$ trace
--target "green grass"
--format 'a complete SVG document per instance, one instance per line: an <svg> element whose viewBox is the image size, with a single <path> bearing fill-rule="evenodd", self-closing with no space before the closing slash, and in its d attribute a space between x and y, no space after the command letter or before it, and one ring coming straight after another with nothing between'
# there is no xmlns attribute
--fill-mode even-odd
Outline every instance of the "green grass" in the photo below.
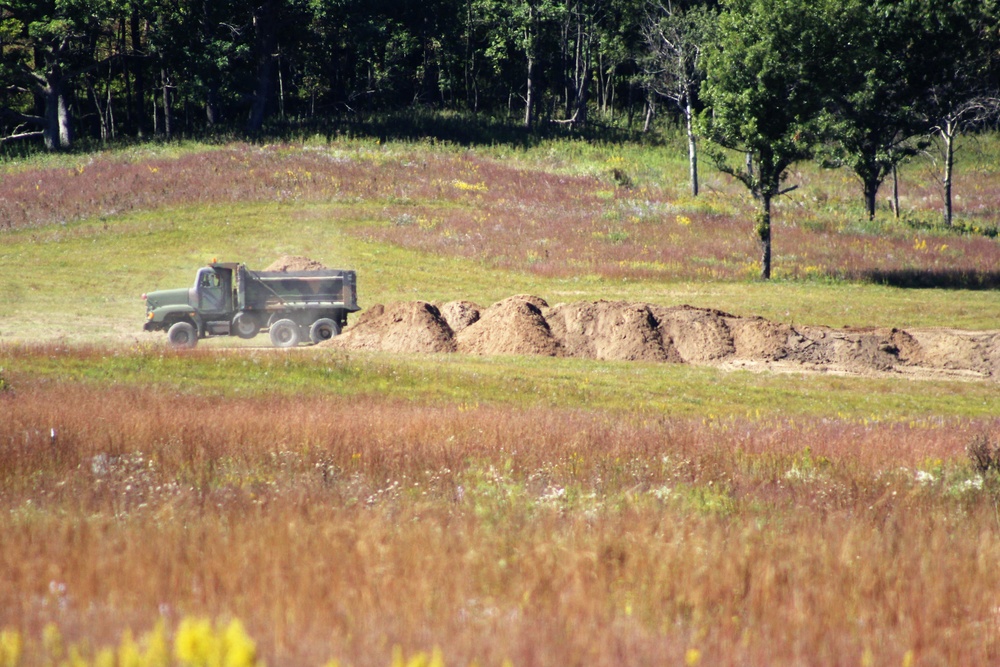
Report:
<svg viewBox="0 0 1000 667"><path fill-rule="evenodd" d="M363 307L395 300L470 300L486 305L512 294L534 293L554 303L596 299L645 301L667 305L682 303L799 324L906 327L941 326L975 329L995 329L1000 308L1000 291L914 290L844 283L814 283L793 281L676 283L618 280L586 275L572 278L550 278L520 272L491 269L478 262L368 241L347 232L352 226L376 224L383 210L375 204L247 203L227 206L194 206L181 209L161 210L3 234L0 239L0 341L119 342L130 339L147 340L141 331L143 305L139 295L147 291L189 285L197 268L212 259L245 261L253 268L263 268L281 254L305 254L330 266L355 268L359 275L359 300ZM227 338L212 344L233 344Z"/></svg>
<svg viewBox="0 0 1000 667"><path fill-rule="evenodd" d="M919 419L929 414L951 418L987 418L1000 413L1000 394L990 382L911 381L904 378L866 378L829 375L734 372L683 365L518 357L486 358L457 355L397 355L306 349L293 351L265 350L199 351L183 354L148 345L128 348L28 346L0 345L0 364L5 382L13 392L38 380L95 385L152 386L191 394L227 397L269 395L379 396L421 404L500 405L606 411L628 414L712 419L747 418L752 420L788 416L835 416L842 419L895 422Z"/></svg>

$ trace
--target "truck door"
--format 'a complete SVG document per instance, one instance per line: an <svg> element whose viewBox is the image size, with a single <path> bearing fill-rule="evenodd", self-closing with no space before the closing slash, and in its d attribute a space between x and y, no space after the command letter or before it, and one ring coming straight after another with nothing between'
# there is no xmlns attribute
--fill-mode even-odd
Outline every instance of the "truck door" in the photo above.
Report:
<svg viewBox="0 0 1000 667"><path fill-rule="evenodd" d="M221 269L204 268L199 271L197 287L199 302L199 310L206 313L222 313L231 310L232 293L231 272Z"/></svg>

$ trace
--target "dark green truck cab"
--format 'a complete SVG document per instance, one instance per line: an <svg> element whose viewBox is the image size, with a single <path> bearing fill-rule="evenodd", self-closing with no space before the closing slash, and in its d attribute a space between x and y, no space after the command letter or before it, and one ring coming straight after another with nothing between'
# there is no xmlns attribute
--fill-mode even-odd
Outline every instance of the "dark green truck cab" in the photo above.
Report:
<svg viewBox="0 0 1000 667"><path fill-rule="evenodd" d="M143 295L146 305L145 331L166 331L170 344L176 347L194 347L199 339L210 336L238 336L248 340L266 329L274 346L293 347L306 338L316 344L337 335L347 323L347 314L358 311L356 273L352 270L329 270L274 272L251 271L242 263L214 262L198 270L193 287L150 292Z"/></svg>

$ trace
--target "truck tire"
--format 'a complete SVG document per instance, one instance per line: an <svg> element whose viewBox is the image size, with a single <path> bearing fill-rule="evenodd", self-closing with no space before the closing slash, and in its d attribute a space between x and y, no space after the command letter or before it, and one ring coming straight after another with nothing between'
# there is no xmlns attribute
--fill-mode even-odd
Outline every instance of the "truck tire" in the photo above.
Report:
<svg viewBox="0 0 1000 667"><path fill-rule="evenodd" d="M192 349L197 345L198 339L197 329L190 323L183 320L172 325L167 332L168 341L171 346L177 349Z"/></svg>
<svg viewBox="0 0 1000 667"><path fill-rule="evenodd" d="M328 318L322 318L315 321L311 326L309 332L309 336L312 343L317 344L330 339L340 334L340 325L335 321Z"/></svg>
<svg viewBox="0 0 1000 667"><path fill-rule="evenodd" d="M292 320L288 319L283 319L271 324L269 331L269 335L272 343L275 347L284 348L296 347L300 341L300 332L299 325Z"/></svg>
<svg viewBox="0 0 1000 667"><path fill-rule="evenodd" d="M259 322L255 316L240 312L236 314L232 322L232 328L236 335L243 339L253 339L259 332L261 327Z"/></svg>

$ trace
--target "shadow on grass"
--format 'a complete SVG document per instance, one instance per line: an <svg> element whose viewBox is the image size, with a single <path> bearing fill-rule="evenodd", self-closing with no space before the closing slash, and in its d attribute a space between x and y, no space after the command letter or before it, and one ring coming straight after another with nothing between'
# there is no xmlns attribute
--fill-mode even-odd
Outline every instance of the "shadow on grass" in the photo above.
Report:
<svg viewBox="0 0 1000 667"><path fill-rule="evenodd" d="M978 290L990 290L1000 288L1000 271L984 271L949 269L932 270L924 269L898 269L896 270L878 270L864 271L850 277L855 280L903 288L932 288Z"/></svg>
<svg viewBox="0 0 1000 667"><path fill-rule="evenodd" d="M312 132L325 135L328 140L338 136L359 137L376 137L384 141L409 141L430 139L465 146L488 145L504 145L521 148L528 148L550 139L573 137L593 142L615 143L632 142L657 143L663 140L659 132L645 133L636 128L616 127L593 122L583 126L560 123L541 119L529 130L514 119L466 113L447 113L431 111L408 110L404 112L346 116L336 119L287 125L273 130L275 134L293 135Z"/></svg>
<svg viewBox="0 0 1000 667"><path fill-rule="evenodd" d="M381 141L440 141L466 147L498 145L524 149L555 139L575 138L591 142L612 144L635 143L658 146L669 140L670 130L642 131L641 119L634 119L619 126L590 121L585 125L565 123L546 118L540 118L530 130L515 118L465 112L444 112L427 109L407 109L395 112L367 113L345 113L313 119L293 120L269 120L261 132L248 135L240 125L220 123L210 128L182 128L176 135L176 140L190 140L219 145L242 141L265 143L277 141L295 142L311 136L322 136L328 141L341 137L356 139L372 138ZM161 137L140 139L123 135L109 142L82 135L66 153L85 154L115 146L121 147L171 142ZM0 162L18 160L46 152L40 143L12 142L0 146Z"/></svg>

